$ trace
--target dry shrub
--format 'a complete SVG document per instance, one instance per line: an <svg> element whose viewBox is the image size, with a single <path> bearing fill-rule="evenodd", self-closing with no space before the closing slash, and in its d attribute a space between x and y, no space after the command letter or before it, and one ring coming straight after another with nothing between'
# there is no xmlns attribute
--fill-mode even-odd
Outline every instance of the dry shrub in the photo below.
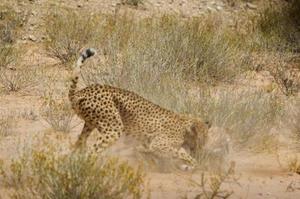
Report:
<svg viewBox="0 0 300 199"><path fill-rule="evenodd" d="M19 35L23 27L27 21L28 16L26 12L20 11L21 12L16 12L14 8L10 6L6 5L0 5L0 43L3 44L11 44L15 42Z"/></svg>
<svg viewBox="0 0 300 199"><path fill-rule="evenodd" d="M23 67L19 67L17 68L0 68L0 82L4 89L5 90L9 92L15 92L21 90L27 89L28 88L32 89L34 87L38 84L38 69L34 67L30 68Z"/></svg>
<svg viewBox="0 0 300 199"><path fill-rule="evenodd" d="M275 69L274 73L273 71L273 76L276 82L283 93L288 96L297 95L297 94L300 90L300 70L298 69L292 69L288 67L286 63L279 63L274 67Z"/></svg>
<svg viewBox="0 0 300 199"><path fill-rule="evenodd" d="M226 129L236 144L241 145L251 142L256 135L262 135L262 133L268 133L270 129L274 125L281 114L282 108L280 100L272 94L249 90L237 92L233 90L225 90L218 93L219 94L205 93L201 96L201 100L199 104L195 106L199 112L198 114L207 119L217 126Z"/></svg>
<svg viewBox="0 0 300 199"><path fill-rule="evenodd" d="M289 171L295 173L300 174L300 162L297 156L294 157L289 159L287 165Z"/></svg>
<svg viewBox="0 0 300 199"><path fill-rule="evenodd" d="M10 188L11 197L16 198L40 198L57 199L106 198L119 199L126 198L141 198L143 192L144 174L140 169L136 170L130 167L127 163L123 163L113 158L105 157L101 157L84 152L78 152L70 154L62 154L53 144L45 143L46 149L32 149L22 152L19 157L10 161L5 164L0 165L1 182L6 186Z"/></svg>
<svg viewBox="0 0 300 199"><path fill-rule="evenodd" d="M300 101L299 97L291 97L287 99L285 108L284 112L284 116L282 119L283 126L291 131L291 139L296 150L300 150L299 144L300 142Z"/></svg>
<svg viewBox="0 0 300 199"><path fill-rule="evenodd" d="M229 81L237 74L244 70L244 55L237 51L237 43L227 36L229 30L224 27L221 17L215 16L193 18L189 20L184 20L176 16L171 15L167 15L160 17L152 17L141 19L137 19L131 15L127 14L114 17L107 15L99 35L101 41L99 46L105 52L106 58L106 66L121 67L121 77L117 78L120 82L114 82L114 84L132 89L138 91L137 85L154 83L159 86L161 79L172 78L178 78L186 80L212 84L221 81ZM92 81L101 82L101 79L94 79Z"/></svg>
<svg viewBox="0 0 300 199"><path fill-rule="evenodd" d="M232 162L229 168L223 173L216 173L210 174L206 177L204 173L202 173L200 182L199 182L195 180L190 180L190 183L194 186L200 189L199 191L200 193L195 196L194 199L220 199L218 198L224 199L228 198L234 193L233 191L225 190L221 187L226 183L237 183L237 180L234 175L235 175L235 164L236 163Z"/></svg>
<svg viewBox="0 0 300 199"><path fill-rule="evenodd" d="M293 0L288 3L284 3L276 5L272 3L268 6L262 11L257 19L257 33L261 37L261 41L264 46L268 49L273 49L283 51L283 50L300 51L300 27L299 29L300 21L300 2L296 0Z"/></svg>
<svg viewBox="0 0 300 199"><path fill-rule="evenodd" d="M0 138L3 137L5 137L12 134L12 129L14 125L15 121L13 116L1 115L0 116Z"/></svg>
<svg viewBox="0 0 300 199"><path fill-rule="evenodd" d="M56 131L67 133L69 133L70 132L72 128L71 124L73 120L75 115L71 108L69 103L66 100L53 98L53 96L49 96L47 100L46 98L41 108L41 115L46 122Z"/></svg>
<svg viewBox="0 0 300 199"><path fill-rule="evenodd" d="M50 55L51 56L60 60L63 64L72 63L78 58L78 54L82 48L86 46L90 47L90 45L94 43L98 33L99 23L102 21L96 16L82 12L78 13L72 10L53 7L51 10L50 14L47 15L46 22L46 34L48 38L46 45Z"/></svg>
<svg viewBox="0 0 300 199"><path fill-rule="evenodd" d="M144 3L142 2L145 0L121 0L121 4L126 5L135 6L136 7Z"/></svg>
<svg viewBox="0 0 300 199"><path fill-rule="evenodd" d="M0 48L0 69L2 70L3 68L7 68L10 64L14 62L15 59L18 59L18 55L15 50L15 49L8 45L1 45Z"/></svg>

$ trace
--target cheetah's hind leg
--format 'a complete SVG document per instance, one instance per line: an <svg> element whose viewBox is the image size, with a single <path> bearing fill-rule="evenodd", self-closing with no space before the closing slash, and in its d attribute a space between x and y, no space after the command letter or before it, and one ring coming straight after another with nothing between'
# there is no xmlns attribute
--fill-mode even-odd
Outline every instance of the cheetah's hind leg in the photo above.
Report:
<svg viewBox="0 0 300 199"><path fill-rule="evenodd" d="M102 117L102 121L98 121L97 124L96 128L98 129L99 133L95 145L94 143L94 148L97 153L101 153L102 152L107 148L115 143L121 136L123 132L124 128L123 123L121 119L121 117L118 113L117 109L114 106L111 112L112 113L107 113Z"/></svg>

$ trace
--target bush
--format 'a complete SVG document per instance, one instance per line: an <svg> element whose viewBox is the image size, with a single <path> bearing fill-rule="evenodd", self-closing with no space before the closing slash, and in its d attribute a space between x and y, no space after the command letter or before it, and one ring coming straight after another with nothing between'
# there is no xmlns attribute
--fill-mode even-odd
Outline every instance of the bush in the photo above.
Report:
<svg viewBox="0 0 300 199"><path fill-rule="evenodd" d="M2 45L5 44L11 44L15 42L19 35L22 29L22 28L27 21L27 13L23 12L21 12L17 13L14 9L15 8L5 5L0 5L0 42Z"/></svg>
<svg viewBox="0 0 300 199"><path fill-rule="evenodd" d="M63 100L60 100L54 99L50 96L49 98L45 100L43 105L41 108L41 114L44 120L56 131L67 133L71 131L72 128L71 123L73 121L74 117L74 113L71 108L69 103Z"/></svg>
<svg viewBox="0 0 300 199"><path fill-rule="evenodd" d="M6 68L12 63L13 63L14 60L18 58L18 57L14 48L8 45L3 45L1 46L0 47L0 69Z"/></svg>
<svg viewBox="0 0 300 199"><path fill-rule="evenodd" d="M235 176L235 162L231 162L230 166L225 172L221 173L217 173L211 174L207 176L206 177L204 173L202 173L200 182L197 181L192 179L190 181L191 185L192 185L198 189L197 192L200 192L193 198L196 199L202 199L200 198L207 199L217 199L219 198L226 199L233 195L234 191L232 190L227 190L222 188L224 184L229 182L237 184L239 184ZM189 197L185 196L184 199L188 198Z"/></svg>
<svg viewBox="0 0 300 199"><path fill-rule="evenodd" d="M5 136L11 135L15 120L14 119L12 116L8 116L0 115L0 138L3 137L7 137Z"/></svg>
<svg viewBox="0 0 300 199"><path fill-rule="evenodd" d="M240 146L251 142L256 135L262 136L262 134L267 135L272 126L276 124L277 120L282 113L282 108L280 100L275 96L271 94L258 91L249 91L237 92L225 90L226 91L221 91L217 94L206 93L202 94L200 103L194 107L197 107L198 114L212 122L215 125L227 129L234 141Z"/></svg>
<svg viewBox="0 0 300 199"><path fill-rule="evenodd" d="M188 83L194 82L212 85L221 82L229 82L236 75L245 70L245 53L241 54L238 50L239 46L236 41L228 36L229 30L222 26L223 25L222 18L213 16L195 18L188 20L184 20L178 17L170 15L159 17L151 17L144 19L135 19L130 15L122 15L115 18L108 16L102 29L107 31L100 32L101 38L100 47L105 53L105 61L97 66L91 67L84 67L86 71L84 75L87 84L96 83L108 83L135 91L142 94L152 95L162 91L153 91L153 84L157 88L161 85L165 85L173 81L172 84L180 84L184 81Z"/></svg>
<svg viewBox="0 0 300 199"><path fill-rule="evenodd" d="M142 4L143 2L143 0L121 0L121 3L125 5L136 6L138 6Z"/></svg>
<svg viewBox="0 0 300 199"><path fill-rule="evenodd" d="M31 68L20 67L16 68L0 68L0 82L6 91L10 92L14 92L28 88L32 89L33 87L37 85L37 80L38 80L37 76L38 72L36 68Z"/></svg>
<svg viewBox="0 0 300 199"><path fill-rule="evenodd" d="M295 173L300 174L300 162L297 156L293 156L295 157L289 159L287 163L288 172L289 171Z"/></svg>
<svg viewBox="0 0 300 199"><path fill-rule="evenodd" d="M285 125L284 128L288 128L291 132L291 139L293 142L295 148L298 152L300 149L299 145L300 141L300 108L300 101L299 97L290 97L286 104L283 120L282 123Z"/></svg>
<svg viewBox="0 0 300 199"><path fill-rule="evenodd" d="M300 51L300 27L299 29L300 21L300 2L296 0L292 0L290 3L278 5L272 4L266 7L260 14L257 21L257 31L261 38L260 40L264 47L268 49L273 49L281 51Z"/></svg>
<svg viewBox="0 0 300 199"><path fill-rule="evenodd" d="M78 54L82 48L86 46L88 47L95 42L96 37L98 34L97 32L99 24L101 20L95 16L89 14L83 13L78 14L74 11L66 9L53 8L54 10L47 16L46 21L46 32L48 39L46 43L46 46L49 52L50 56L57 58L64 64L73 63L78 58Z"/></svg>
<svg viewBox="0 0 300 199"><path fill-rule="evenodd" d="M116 159L105 157L97 158L97 156L82 152L75 153L64 155L59 154L56 148L52 146L46 150L40 150L34 149L31 151L23 152L20 157L10 162L9 165L0 164L0 173L2 177L1 182L10 188L10 193L13 198L33 198L61 199L104 198L121 199L124 198L141 198L143 191L144 176L141 170L135 170L125 163L121 163ZM7 165L9 169L3 169Z"/></svg>

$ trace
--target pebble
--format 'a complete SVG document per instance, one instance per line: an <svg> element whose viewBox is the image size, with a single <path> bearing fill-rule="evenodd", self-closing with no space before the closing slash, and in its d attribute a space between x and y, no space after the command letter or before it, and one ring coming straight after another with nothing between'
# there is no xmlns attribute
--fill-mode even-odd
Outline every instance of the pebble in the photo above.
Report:
<svg viewBox="0 0 300 199"><path fill-rule="evenodd" d="M29 35L28 38L29 40L34 42L38 40L37 39L34 35Z"/></svg>
<svg viewBox="0 0 300 199"><path fill-rule="evenodd" d="M257 9L257 5L247 2L246 5L247 8L252 9Z"/></svg>
<svg viewBox="0 0 300 199"><path fill-rule="evenodd" d="M215 8L219 11L220 11L224 8L222 6L218 6Z"/></svg>

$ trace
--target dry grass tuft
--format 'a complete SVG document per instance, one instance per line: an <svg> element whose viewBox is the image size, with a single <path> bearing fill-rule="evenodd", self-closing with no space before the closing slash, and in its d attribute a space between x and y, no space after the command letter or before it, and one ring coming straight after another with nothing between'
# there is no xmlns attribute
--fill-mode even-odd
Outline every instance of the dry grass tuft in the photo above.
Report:
<svg viewBox="0 0 300 199"><path fill-rule="evenodd" d="M231 183L237 183L237 179L234 177L235 173L235 164L233 161L227 171L223 173L217 173L207 176L206 177L204 173L202 173L200 183L195 180L191 180L190 183L200 189L200 193L195 196L194 199L223 199L229 198L234 192L233 191L223 190L222 186L226 183L230 182Z"/></svg>
<svg viewBox="0 0 300 199"><path fill-rule="evenodd" d="M3 87L5 91L12 92L14 92L22 90L29 88L31 89L35 87L38 83L38 69L34 67L33 68L19 67L17 68L0 68L0 82Z"/></svg>
<svg viewBox="0 0 300 199"><path fill-rule="evenodd" d="M45 100L41 108L41 115L46 122L56 131L67 133L69 133L70 132L72 128L71 124L73 120L75 115L71 108L69 103L68 103L64 100L53 99L51 95L49 98Z"/></svg>
<svg viewBox="0 0 300 199"><path fill-rule="evenodd" d="M23 27L26 23L28 18L28 16L26 12L16 12L14 8L10 6L6 5L0 5L0 42L2 45L5 44L11 44L15 42L18 38Z"/></svg>
<svg viewBox="0 0 300 199"><path fill-rule="evenodd" d="M14 62L14 60L18 59L19 56L18 55L15 50L15 49L8 45L2 45L0 48L0 69L3 70L1 69L6 68L11 65L10 64Z"/></svg>
<svg viewBox="0 0 300 199"><path fill-rule="evenodd" d="M262 11L257 19L257 33L260 37L263 45L268 49L273 50L283 51L287 50L294 51L299 51L300 41L300 31L299 27L300 23L300 4L298 0L293 0L289 3L285 4L272 4L268 6Z"/></svg>
<svg viewBox="0 0 300 199"><path fill-rule="evenodd" d="M78 58L78 54L83 47L90 47L90 45L94 43L97 38L98 33L97 31L99 27L101 20L96 16L85 13L81 13L79 14L72 10L66 9L53 8L49 14L46 19L46 34L48 38L46 45L47 49L51 57L57 58L64 64L69 64L74 62Z"/></svg>
<svg viewBox="0 0 300 199"><path fill-rule="evenodd" d="M16 122L13 116L8 116L0 115L0 138L3 137L5 137L11 135L13 131L12 130L13 126L15 126L14 122L15 123Z"/></svg>
<svg viewBox="0 0 300 199"><path fill-rule="evenodd" d="M198 82L212 84L221 81L229 81L236 74L243 70L243 55L238 52L236 43L227 37L226 28L218 28L223 25L222 18L211 16L212 17L195 18L186 21L174 15L167 15L160 17L153 17L137 20L132 16L117 16L114 22L106 25L109 31L111 30L102 46L105 50L107 54L107 65L118 65L122 67L122 73L118 84L137 90L136 86L142 81L158 84L163 84L159 79L174 78L191 82L195 81ZM149 76L149 80L144 78Z"/></svg>
<svg viewBox="0 0 300 199"><path fill-rule="evenodd" d="M294 158L290 158L288 161L288 162L287 166L289 171L295 173L300 174L300 162L298 158L296 157L292 157Z"/></svg>
<svg viewBox="0 0 300 199"><path fill-rule="evenodd" d="M140 169L136 170L130 167L127 163L123 163L114 158L100 157L85 152L81 152L62 155L58 148L50 144L45 143L46 149L31 149L22 152L19 157L10 161L0 165L1 182L11 190L11 197L16 198L47 198L51 199L64 198L76 199L77 198L112 198L116 199L127 198L141 198L143 192L144 174Z"/></svg>
<svg viewBox="0 0 300 199"><path fill-rule="evenodd" d="M143 4L144 0L121 0L121 4L126 5L135 6L136 7L142 4Z"/></svg>
<svg viewBox="0 0 300 199"><path fill-rule="evenodd" d="M249 90L247 91L241 91L237 92L229 89L218 92L219 93L204 92L199 99L199 102L189 108L190 111L194 110L194 113L206 118L216 126L226 129L236 147L240 146L244 146L244 144L249 144L254 141L255 135L268 134L270 130L276 123L278 118L282 113L282 107L280 99L272 94Z"/></svg>
<svg viewBox="0 0 300 199"><path fill-rule="evenodd" d="M300 141L300 101L299 97L291 97L290 96L289 101L287 101L284 113L284 117L282 118L282 122L285 128L289 129L291 132L291 137L290 137L293 142L294 147L298 152L300 149L299 145Z"/></svg>

